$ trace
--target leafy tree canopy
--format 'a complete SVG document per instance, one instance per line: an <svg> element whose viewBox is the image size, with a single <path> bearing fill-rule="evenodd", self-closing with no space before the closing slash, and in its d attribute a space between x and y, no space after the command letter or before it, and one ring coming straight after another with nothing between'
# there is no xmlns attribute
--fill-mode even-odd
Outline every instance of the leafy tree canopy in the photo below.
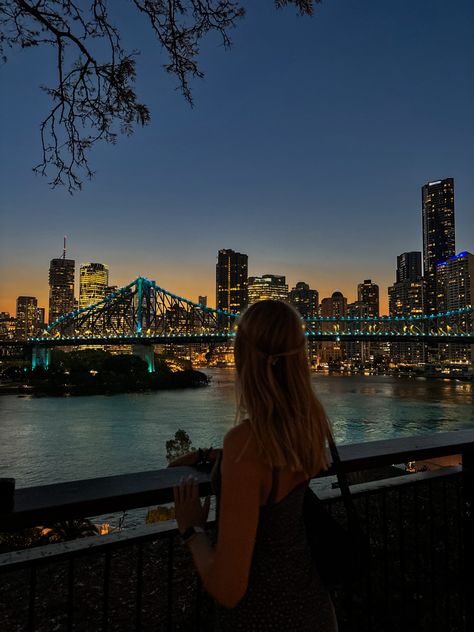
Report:
<svg viewBox="0 0 474 632"><path fill-rule="evenodd" d="M55 85L42 87L51 99L52 107L40 124L42 158L33 170L43 175L49 174L51 186L65 185L71 193L81 188L83 175L90 178L93 174L88 161L89 150L100 141L115 143L119 133L131 135L135 126L148 124L150 117L149 107L141 102L134 89L137 51L126 51L122 44L121 31L125 26L116 24L110 14L114 5L105 0L0 0L0 53L5 61L7 49L27 48L48 45L55 49L57 76ZM226 47L231 45L229 33L246 11L238 0L128 0L145 19L165 54L164 70L176 76L183 96L192 105L190 78L204 76L198 65L200 39L210 33L217 33ZM277 8L293 4L300 14L311 15L318 0L273 0Z"/></svg>

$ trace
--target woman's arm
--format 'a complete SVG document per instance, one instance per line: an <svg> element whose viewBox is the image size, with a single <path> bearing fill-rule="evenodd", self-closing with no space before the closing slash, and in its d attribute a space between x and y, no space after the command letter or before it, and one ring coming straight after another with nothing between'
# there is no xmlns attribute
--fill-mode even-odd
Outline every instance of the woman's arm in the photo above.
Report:
<svg viewBox="0 0 474 632"><path fill-rule="evenodd" d="M194 562L206 589L220 604L230 608L235 607L246 592L259 516L260 505L261 467L258 462L242 460L238 462L234 461L241 452L249 431L242 425L230 431L224 441L224 454L221 468L222 478L218 532L218 541L215 550L210 544L206 534L195 535L188 544L193 556Z"/></svg>

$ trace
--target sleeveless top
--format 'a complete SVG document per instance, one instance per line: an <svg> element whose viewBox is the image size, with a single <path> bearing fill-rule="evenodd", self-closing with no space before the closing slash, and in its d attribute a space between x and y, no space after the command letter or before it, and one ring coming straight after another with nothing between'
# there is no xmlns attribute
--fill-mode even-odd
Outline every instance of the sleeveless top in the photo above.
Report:
<svg viewBox="0 0 474 632"><path fill-rule="evenodd" d="M333 606L329 593L322 583L313 563L307 541L302 510L304 496L308 480L296 487L278 502L274 502L278 484L278 470L272 469L272 487L267 505L260 507L259 520L246 593L236 607L229 609L216 603L216 621L215 630L219 632L337 632L337 624ZM218 514L220 486L220 470L218 462L211 475L211 482L216 495L216 518Z"/></svg>

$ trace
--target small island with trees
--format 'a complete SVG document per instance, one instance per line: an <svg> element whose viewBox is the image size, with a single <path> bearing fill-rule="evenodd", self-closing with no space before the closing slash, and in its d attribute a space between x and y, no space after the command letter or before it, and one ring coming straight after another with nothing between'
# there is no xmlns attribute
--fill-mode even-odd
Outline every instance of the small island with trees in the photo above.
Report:
<svg viewBox="0 0 474 632"><path fill-rule="evenodd" d="M68 352L53 349L50 365L47 370L41 367L33 369L22 366L9 366L2 371L0 393L9 394L33 394L39 396L84 395L111 394L129 392L143 392L156 390L201 387L209 384L209 377L204 373L193 369L190 361L173 359L155 355L155 372L149 372L147 364L135 355L127 354L116 355L100 349L87 349Z"/></svg>

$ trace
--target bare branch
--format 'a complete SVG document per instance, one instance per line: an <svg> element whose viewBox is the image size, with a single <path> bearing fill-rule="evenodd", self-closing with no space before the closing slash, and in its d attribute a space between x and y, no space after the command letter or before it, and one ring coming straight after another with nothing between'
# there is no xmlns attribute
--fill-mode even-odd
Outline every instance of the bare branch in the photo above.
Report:
<svg viewBox="0 0 474 632"><path fill-rule="evenodd" d="M88 161L89 150L99 141L115 143L119 134L132 134L136 125L146 125L151 118L147 106L139 101L134 90L136 67L136 53L127 52L122 48L119 29L109 19L106 0L90 0L87 7L85 0L0 0L0 55L6 60L5 51L10 48L25 48L47 44L56 48L57 86L41 86L52 99L52 109L40 125L42 160L33 170L44 175L52 172L50 183L53 187L64 184L71 193L81 188L83 173L88 179L93 176ZM192 104L190 79L204 76L198 65L200 40L210 32L218 33L225 48L231 46L229 31L245 13L237 0L130 0L132 5L145 17L167 56L164 69L177 77L179 88L188 102ZM295 5L300 14L312 14L316 0L274 0L277 8L290 4Z"/></svg>

